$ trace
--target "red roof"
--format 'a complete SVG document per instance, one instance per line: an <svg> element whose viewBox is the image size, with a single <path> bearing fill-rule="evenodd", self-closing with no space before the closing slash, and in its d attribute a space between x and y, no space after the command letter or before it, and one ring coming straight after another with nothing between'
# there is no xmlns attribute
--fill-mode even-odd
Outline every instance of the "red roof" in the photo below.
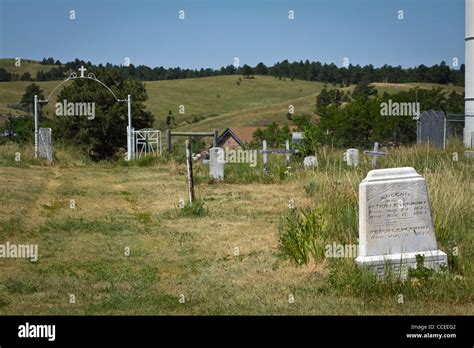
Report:
<svg viewBox="0 0 474 348"><path fill-rule="evenodd" d="M235 127L233 128L228 128L223 131L218 139L218 143L223 144L229 137L233 137L237 143L242 143L243 145L248 144L253 140L253 136L257 129L263 129L266 127ZM297 131L298 126L288 126L291 132ZM234 138L237 137L237 139Z"/></svg>

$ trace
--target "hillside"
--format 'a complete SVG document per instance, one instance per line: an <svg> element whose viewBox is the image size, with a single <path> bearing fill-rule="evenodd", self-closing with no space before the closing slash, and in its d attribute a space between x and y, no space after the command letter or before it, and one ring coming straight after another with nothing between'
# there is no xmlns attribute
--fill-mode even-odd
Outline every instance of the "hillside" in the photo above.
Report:
<svg viewBox="0 0 474 348"><path fill-rule="evenodd" d="M240 113L247 116L247 110L257 110L260 117L274 117L277 113L271 110L277 108L282 120L286 119L289 104L294 105L297 113L303 112L312 112L316 94L320 92L324 85L323 83L285 79L279 80L273 77L259 76L253 79L247 79L240 76L218 76L214 77L179 80L151 81L145 82L149 98L146 103L147 107L155 116L157 127L163 127L169 110L174 114L176 125L185 125L193 119L212 117L233 113ZM20 81L16 82L0 82L0 113L20 114L21 112L8 107L7 104L15 104L19 102L25 89L31 82ZM60 81L48 81L46 82L36 82L44 91L46 97ZM54 107L53 103L49 103L45 108L46 113L52 114ZM185 114L179 114L179 105L185 105ZM301 100L306 98L305 109L300 110ZM245 124L252 120L239 120ZM55 94L59 93L59 89Z"/></svg>
<svg viewBox="0 0 474 348"><path fill-rule="evenodd" d="M43 65L39 62L34 60L24 59L26 60L21 60L21 64L19 67L15 66L15 58L0 58L0 67L6 70L10 73L16 74L20 76L24 74L25 72L29 72L33 78L36 78L37 72L41 70L45 72L50 71L56 65Z"/></svg>
<svg viewBox="0 0 474 348"><path fill-rule="evenodd" d="M214 128L221 129L234 126L261 126L274 121L280 124L290 123L287 118L288 106L293 105L295 109L295 114L303 114L314 115L315 98L324 86L324 83L298 80L284 79L280 80L274 77L262 76L257 76L253 79L248 79L241 76L233 75L177 80L150 81L145 82L149 98L146 103L147 107L155 116L155 127L161 129L165 128L166 116L170 110L175 118L176 128L184 130L206 130ZM18 115L23 113L8 106L19 102L25 89L31 82L0 82L0 113ZM399 84L388 84L374 83L379 92L395 93L417 87L430 89L434 86L441 86L448 91L455 90L459 93L463 93L463 87L448 86L421 83ZM44 91L46 97L60 81L48 81L46 82L36 82ZM47 114L52 115L55 103L51 103L44 108ZM184 105L185 109L184 115L179 113L179 105ZM344 90L352 90L353 86L344 88Z"/></svg>
<svg viewBox="0 0 474 348"><path fill-rule="evenodd" d="M156 81L146 83L148 93L150 98L147 104L149 108L157 117L157 123L162 125L169 110L174 114L176 125L187 128L196 126L201 129L203 124L212 124L220 120L230 118L226 124L237 125L252 125L273 120L285 123L289 105L294 105L296 113L312 113L316 95L320 92L324 85L323 83L285 79L280 80L272 77L262 76L257 76L253 79L248 79L241 76L218 76L205 78L180 80ZM185 115L179 114L179 105L185 105ZM194 123L187 125L186 121L194 121ZM197 119L207 119L196 123Z"/></svg>

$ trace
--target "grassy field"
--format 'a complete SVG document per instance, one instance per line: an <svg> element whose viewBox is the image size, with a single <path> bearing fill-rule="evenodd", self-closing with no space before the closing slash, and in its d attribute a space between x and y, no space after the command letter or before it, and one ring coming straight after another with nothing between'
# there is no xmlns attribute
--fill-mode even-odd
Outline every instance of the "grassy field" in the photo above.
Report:
<svg viewBox="0 0 474 348"><path fill-rule="evenodd" d="M428 314L474 314L473 289L473 239L469 217L472 191L470 165L461 154L459 162L452 162L450 154L458 148L443 152L424 147L390 150L389 157L380 159L381 167L414 166L427 180L439 247L450 255L452 278L434 284L394 285L387 291L375 283L347 280L354 260L349 259L334 263L327 260L317 260L300 267L283 255L279 245L279 225L288 212L288 200L293 199L299 211L317 206L323 209L327 227L325 242L354 242L357 238L357 187L371 166L365 158L356 170L348 169L342 161L342 151L322 148L318 154L320 165L316 171L301 171L295 162L290 176L281 175L282 158L271 157L270 178L262 180L261 163L254 169L237 165L226 165L226 183L214 183L207 178L205 166L196 164L197 193L208 212L203 216L183 216L178 208L178 199L186 199L186 169L184 164L171 161L140 162L133 165L122 163L91 163L73 151L57 147L55 165L49 166L32 158L32 148L8 144L0 147L0 175L2 179L0 201L0 243L38 243L39 260L35 263L22 259L0 259L0 314L210 314L300 315L387 314L405 315ZM460 256L453 260L451 250L454 245L460 248ZM14 162L14 152L21 152L22 161ZM397 303L399 293L404 294L404 304ZM290 304L289 296L294 294L295 302ZM71 294L75 295L75 304L70 303ZM70 208L71 199L75 201L75 209Z"/></svg>
<svg viewBox="0 0 474 348"><path fill-rule="evenodd" d="M207 130L216 128L222 130L228 127L255 126L264 126L274 121L280 124L288 124L292 122L287 119L288 105L294 105L296 115L306 114L314 117L316 97L324 86L324 83L285 79L280 80L274 77L262 76L256 76L253 80L237 76L221 76L180 80L170 80L145 82L149 98L145 105L155 116L155 127L161 129L165 128L165 120L169 110L174 114L176 127L181 130ZM23 114L7 105L18 104L25 89L30 82L0 82L0 113L11 113L16 115ZM429 89L437 85L417 83L415 84L375 84L380 93L386 92L391 93L407 90L416 86ZM58 83L58 81L48 81L46 82L36 82L44 91L46 97ZM49 103L44 109L47 114L52 115L54 111L54 103ZM462 94L463 87L443 86L448 91L455 90ZM184 104L184 114L179 113L179 106ZM351 91L353 86L343 89ZM51 99L56 100L56 94Z"/></svg>

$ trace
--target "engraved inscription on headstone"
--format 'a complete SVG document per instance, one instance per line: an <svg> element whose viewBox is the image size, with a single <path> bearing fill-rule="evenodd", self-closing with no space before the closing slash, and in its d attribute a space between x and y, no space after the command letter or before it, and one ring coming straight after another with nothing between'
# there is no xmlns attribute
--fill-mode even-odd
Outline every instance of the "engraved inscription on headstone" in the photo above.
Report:
<svg viewBox="0 0 474 348"><path fill-rule="evenodd" d="M52 132L51 128L40 128L38 138L39 136L39 157L47 159L48 161L52 161L52 138L51 136Z"/></svg>
<svg viewBox="0 0 474 348"><path fill-rule="evenodd" d="M372 267L379 277L384 275L386 263L390 264L395 272L403 278L407 277L408 267L416 267L416 255L421 255L425 257L425 266L438 270L440 265L447 265L447 255L438 249L433 224L425 179L410 167L375 170L370 171L359 187L359 255L356 260L359 265Z"/></svg>

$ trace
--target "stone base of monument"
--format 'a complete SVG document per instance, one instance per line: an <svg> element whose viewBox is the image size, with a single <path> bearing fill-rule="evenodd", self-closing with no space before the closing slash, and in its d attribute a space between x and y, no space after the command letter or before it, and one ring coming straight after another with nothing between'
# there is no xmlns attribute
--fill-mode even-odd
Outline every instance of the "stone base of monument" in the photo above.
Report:
<svg viewBox="0 0 474 348"><path fill-rule="evenodd" d="M376 256L358 256L355 261L359 267L366 267L372 271L378 278L384 278L389 272L395 277L401 279L406 279L408 276L408 270L411 268L416 268L417 264L416 256L420 255L424 257L424 267L432 269L438 272L443 267L447 267L447 254L440 250L434 251L414 252L398 254L394 254L383 256L378 255Z"/></svg>
<svg viewBox="0 0 474 348"><path fill-rule="evenodd" d="M390 268L393 275L402 278L407 278L409 268L416 267L416 255L424 255L424 267L439 270L441 265L447 265L447 255L438 249L431 213L426 180L411 167L403 167L374 170L370 171L367 176L359 186L359 254L355 261L359 266L368 266L377 276L383 277Z"/></svg>
<svg viewBox="0 0 474 348"><path fill-rule="evenodd" d="M464 151L464 154L466 158L474 158L474 150L468 150Z"/></svg>

